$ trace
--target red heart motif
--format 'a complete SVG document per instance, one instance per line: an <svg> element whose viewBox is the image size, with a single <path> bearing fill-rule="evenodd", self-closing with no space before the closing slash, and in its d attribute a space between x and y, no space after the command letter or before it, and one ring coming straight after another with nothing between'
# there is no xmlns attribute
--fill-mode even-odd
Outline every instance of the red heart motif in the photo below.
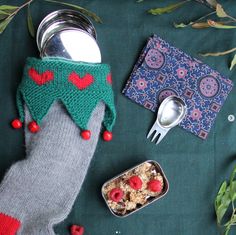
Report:
<svg viewBox="0 0 236 235"><path fill-rule="evenodd" d="M70 229L71 235L83 235L84 233L84 227L76 225L72 225Z"/></svg>
<svg viewBox="0 0 236 235"><path fill-rule="evenodd" d="M48 70L44 72L41 74L38 73L34 68L30 68L28 72L28 73L31 78L36 84L40 86L43 85L48 82L54 79L54 74L53 72Z"/></svg>
<svg viewBox="0 0 236 235"><path fill-rule="evenodd" d="M69 75L69 81L71 82L80 90L86 89L88 87L94 82L94 77L90 74L86 74L82 77L80 77L77 73L73 72Z"/></svg>
<svg viewBox="0 0 236 235"><path fill-rule="evenodd" d="M107 78L106 78L108 83L111 84L112 84L112 77L110 72L107 76Z"/></svg>

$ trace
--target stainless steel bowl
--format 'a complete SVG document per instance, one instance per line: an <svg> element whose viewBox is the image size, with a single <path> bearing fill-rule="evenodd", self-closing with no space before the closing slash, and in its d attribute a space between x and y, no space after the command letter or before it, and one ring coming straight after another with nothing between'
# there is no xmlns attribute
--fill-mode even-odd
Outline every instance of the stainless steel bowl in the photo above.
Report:
<svg viewBox="0 0 236 235"><path fill-rule="evenodd" d="M67 28L77 28L88 33L96 39L97 37L94 25L92 23L89 19L77 11L72 10L68 9L62 9L53 12L47 15L41 22L38 28L37 33L36 40L38 47L39 51L41 51L43 45L46 40L51 37L54 33L64 29Z"/></svg>
<svg viewBox="0 0 236 235"><path fill-rule="evenodd" d="M96 32L94 27L90 20L80 13L73 10L64 9L62 10L54 11L45 17L40 24L37 31L36 41L41 57L61 57L72 60L77 61L89 62L94 63L101 63L101 55L99 47L96 41Z"/></svg>

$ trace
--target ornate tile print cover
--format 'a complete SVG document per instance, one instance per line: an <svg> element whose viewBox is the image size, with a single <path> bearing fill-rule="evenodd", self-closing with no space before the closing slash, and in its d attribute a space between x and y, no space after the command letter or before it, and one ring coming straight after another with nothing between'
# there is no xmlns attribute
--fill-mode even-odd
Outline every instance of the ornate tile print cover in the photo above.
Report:
<svg viewBox="0 0 236 235"><path fill-rule="evenodd" d="M188 55L179 49L172 46L158 36L155 35L149 39L139 58L123 91L126 96L137 103L154 112L156 112L161 101L169 95L177 95L184 99L188 109L187 114L183 121L179 124L182 128L193 133L203 139L206 139L207 136L221 107L232 89L233 85L232 81L228 79L202 62Z"/></svg>

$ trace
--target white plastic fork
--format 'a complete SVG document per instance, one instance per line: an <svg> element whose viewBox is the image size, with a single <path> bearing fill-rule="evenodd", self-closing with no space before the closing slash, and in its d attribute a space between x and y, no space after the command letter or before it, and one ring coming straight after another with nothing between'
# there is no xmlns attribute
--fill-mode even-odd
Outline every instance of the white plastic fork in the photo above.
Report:
<svg viewBox="0 0 236 235"><path fill-rule="evenodd" d="M147 138L151 137L153 135L151 142L155 141L156 139L156 144L159 144L169 130L179 124L183 119L186 113L187 109L185 104L183 100L180 98L176 96L170 96L163 100L158 110L157 117L157 118L147 136Z"/></svg>

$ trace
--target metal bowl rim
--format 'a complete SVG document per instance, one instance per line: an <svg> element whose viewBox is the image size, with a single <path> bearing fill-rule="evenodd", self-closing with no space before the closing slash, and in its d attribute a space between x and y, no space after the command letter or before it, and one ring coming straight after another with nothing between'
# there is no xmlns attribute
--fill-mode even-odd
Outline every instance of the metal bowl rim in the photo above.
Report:
<svg viewBox="0 0 236 235"><path fill-rule="evenodd" d="M58 14L63 13L69 12L75 15L78 15L83 18L91 25L94 30L95 35L95 41L97 37L97 34L94 26L91 20L85 16L85 15L78 11L71 9L61 9L52 12L46 15L40 23L37 29L36 38L36 40L37 46L40 52L42 48L41 43L41 41L39 41L39 37L42 31L43 26L48 22L54 18L56 18ZM46 29L51 25L53 24L53 20L52 22ZM46 31L45 29L44 32Z"/></svg>
<svg viewBox="0 0 236 235"><path fill-rule="evenodd" d="M93 36L92 36L87 32L78 28L68 27L69 28L64 28L60 30L59 30L46 39L40 51L40 57L46 57L46 55L43 55L46 47L47 45L50 41L55 35L64 31L78 31L87 35L96 43L98 50L99 48L100 56L101 54L100 48L97 42L94 38ZM101 61L99 62L96 63L101 63ZM100 59L102 60L102 58Z"/></svg>

